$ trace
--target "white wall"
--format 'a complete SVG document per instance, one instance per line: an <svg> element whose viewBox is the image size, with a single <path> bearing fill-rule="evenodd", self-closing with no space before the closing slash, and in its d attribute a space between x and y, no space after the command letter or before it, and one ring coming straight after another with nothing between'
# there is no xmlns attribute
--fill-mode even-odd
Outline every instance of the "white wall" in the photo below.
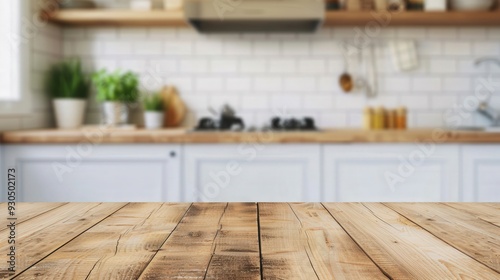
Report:
<svg viewBox="0 0 500 280"><path fill-rule="evenodd" d="M143 85L152 90L158 89L164 84L172 84L177 86L192 112L185 124L193 125L200 116L208 114L207 106L218 107L227 102L236 107L247 123L260 126L284 106L287 112L294 115L310 115L316 117L322 127L359 127L361 123L361 109L368 105L382 105L389 107L404 105L410 108L409 122L411 127L435 127L444 125L449 117L442 115L451 109L454 117L458 114L453 108L461 106L472 93L479 77L485 77L490 68L496 73L496 78L500 77L500 69L493 67L474 68L472 61L479 56L500 56L500 28L385 28L373 38L377 48L377 61L379 72L379 96L375 99L367 100L361 92L345 96L339 89L337 79L344 69L344 65L340 43L347 40L350 44L357 33L354 28L325 28L315 35L292 34L268 34L200 35L187 28L60 28L52 26L40 27L32 42L32 65L30 82L33 113L22 117L10 117L0 116L0 131L53 126L53 118L48 100L43 93L43 74L50 65L63 57L81 56L86 70L90 73L102 68L115 69L128 69L141 73ZM394 71L387 46L388 41L396 39L416 39L421 66L415 72L399 73ZM95 101L89 109L87 122L96 124L99 120L99 110ZM463 126L486 123L481 116L461 118ZM498 88L492 102L495 107L500 108L500 94ZM110 0L100 0L99 4L105 5ZM126 5L127 1L117 1L118 5Z"/></svg>
<svg viewBox="0 0 500 280"><path fill-rule="evenodd" d="M446 119L442 113L464 102L465 98L472 94L479 77L484 77L490 67L476 68L472 64L475 58L483 56L500 56L500 28L389 28L383 29L374 39L377 46L377 61L379 73L379 97L369 101L360 93L345 95L338 88L337 81L344 68L344 64L340 44L344 39L351 43L355 34L355 28L327 28L314 35L288 34L272 34L200 35L189 29L149 28L68 28L63 31L64 57L81 56L88 72L103 68L114 69L128 69L141 73L144 85L149 84L150 89L158 89L164 83L177 85L193 113L187 124L193 124L196 118L207 113L207 106L220 107L225 101L235 106L248 123L260 125L270 117L276 109L285 106L291 114L316 116L321 126L329 127L359 127L361 123L361 110L365 105L408 106L410 110L410 125L414 127L433 127L445 125ZM420 67L414 72L398 73L394 69L386 42L395 39L415 39L418 45ZM89 122L95 122L99 120L97 105L89 113ZM463 125L485 122L478 116L464 119ZM500 109L500 93L494 103ZM150 83L159 77L161 81Z"/></svg>
<svg viewBox="0 0 500 280"><path fill-rule="evenodd" d="M25 115L13 117L0 114L0 131L24 129L41 128L53 126L53 118L50 107L50 103L43 90L43 83L45 72L50 65L62 59L62 33L60 28L37 21L33 21L33 16L38 15L39 10L43 8L41 0L31 1L31 11L30 16L23 19L23 27L27 35L23 38L27 38L31 48L29 78L23 78L23 82L29 84L30 91L25 93L23 97L30 100L31 112Z"/></svg>

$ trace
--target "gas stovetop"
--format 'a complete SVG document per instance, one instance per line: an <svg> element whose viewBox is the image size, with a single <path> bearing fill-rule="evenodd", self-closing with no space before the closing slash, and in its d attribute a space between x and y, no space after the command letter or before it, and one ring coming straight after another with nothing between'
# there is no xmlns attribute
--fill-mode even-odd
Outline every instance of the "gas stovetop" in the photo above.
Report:
<svg viewBox="0 0 500 280"><path fill-rule="evenodd" d="M311 132L318 131L314 119L310 117L298 118L285 118L275 117L271 119L270 123L260 128L254 127L246 128L243 119L233 116L229 118L222 118L218 120L214 118L201 118L197 126L191 132L250 132L265 131L288 132Z"/></svg>

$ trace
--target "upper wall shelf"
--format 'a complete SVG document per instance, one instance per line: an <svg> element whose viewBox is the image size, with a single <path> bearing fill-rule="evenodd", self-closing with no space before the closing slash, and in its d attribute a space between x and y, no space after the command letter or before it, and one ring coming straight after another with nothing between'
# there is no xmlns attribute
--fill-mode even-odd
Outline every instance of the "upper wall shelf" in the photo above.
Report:
<svg viewBox="0 0 500 280"><path fill-rule="evenodd" d="M59 25L70 26L170 26L174 27L181 26L187 26L182 10L176 11L157 10L151 11L114 10L99 10L58 10L48 15L49 21Z"/></svg>
<svg viewBox="0 0 500 280"><path fill-rule="evenodd" d="M388 21L387 26L500 26L500 12L497 11L483 12L408 12L390 13L364 12L355 12L335 11L326 13L325 26L349 26L364 25L372 21L380 21L385 25L384 21ZM390 15L390 20L387 20L387 15Z"/></svg>
<svg viewBox="0 0 500 280"><path fill-rule="evenodd" d="M49 21L59 25L70 26L166 26L178 27L188 26L185 20L184 15L182 10L176 11L164 11L160 10L150 11L108 10L61 10L49 14ZM388 26L500 26L500 12L496 11L490 12L410 12L390 13L391 18ZM325 26L363 26L372 21L377 22L377 12L358 12L336 11L327 11L325 19ZM387 18L382 17L384 21Z"/></svg>

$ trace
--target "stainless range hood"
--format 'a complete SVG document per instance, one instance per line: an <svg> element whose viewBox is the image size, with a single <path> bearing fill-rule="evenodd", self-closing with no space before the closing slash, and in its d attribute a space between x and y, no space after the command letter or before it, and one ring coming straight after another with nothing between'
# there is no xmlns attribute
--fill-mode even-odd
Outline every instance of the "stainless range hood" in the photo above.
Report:
<svg viewBox="0 0 500 280"><path fill-rule="evenodd" d="M185 14L188 22L200 33L227 33L250 32L305 32L309 33L314 32L321 26L325 15L325 4L324 0L184 0L184 6Z"/></svg>

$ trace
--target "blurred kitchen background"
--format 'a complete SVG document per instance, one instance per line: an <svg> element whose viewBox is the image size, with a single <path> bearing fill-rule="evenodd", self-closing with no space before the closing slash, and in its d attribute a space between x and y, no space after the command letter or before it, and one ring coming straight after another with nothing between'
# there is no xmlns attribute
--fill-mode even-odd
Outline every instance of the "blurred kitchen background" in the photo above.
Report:
<svg viewBox="0 0 500 280"><path fill-rule="evenodd" d="M365 27L323 27L315 34L281 33L234 34L218 35L198 34L194 29L185 27L69 27L50 24L35 26L29 50L31 54L30 79L30 96L23 96L33 106L28 114L21 116L4 115L0 116L0 129L7 130L54 127L54 122L50 100L43 92L45 75L50 66L67 58L80 57L85 72L92 73L103 68L129 70L139 73L142 87L152 90L159 90L165 85L176 85L189 110L183 125L193 127L201 116L210 115L207 108L211 106L218 108L228 102L249 125L260 126L284 107L290 115L315 117L318 126L332 128L358 128L362 126L363 110L366 106L408 107L408 127L441 127L447 125L446 112L462 105L465 99L472 94L479 78L489 76L500 77L500 67L489 63L476 67L473 62L480 57L500 57L500 27L392 27L390 23L387 27L371 30L369 41L374 46L377 89L376 98L367 98L363 89L345 95L339 87L338 79L346 69L343 44L353 47L366 37ZM394 65L390 43L410 40L415 43L419 66L409 71L398 71ZM348 64L349 72L366 78L366 65L369 60L370 47L361 47L362 55L351 55ZM97 0L97 8L114 9L129 9L130 1ZM100 123L100 109L96 102L91 102L86 115L86 124ZM489 125L489 121L476 113L463 120L462 126ZM36 15L41 7L47 7L45 1L31 1L31 16ZM492 107L500 108L500 94L493 94L490 101ZM161 9L162 0L155 4Z"/></svg>

